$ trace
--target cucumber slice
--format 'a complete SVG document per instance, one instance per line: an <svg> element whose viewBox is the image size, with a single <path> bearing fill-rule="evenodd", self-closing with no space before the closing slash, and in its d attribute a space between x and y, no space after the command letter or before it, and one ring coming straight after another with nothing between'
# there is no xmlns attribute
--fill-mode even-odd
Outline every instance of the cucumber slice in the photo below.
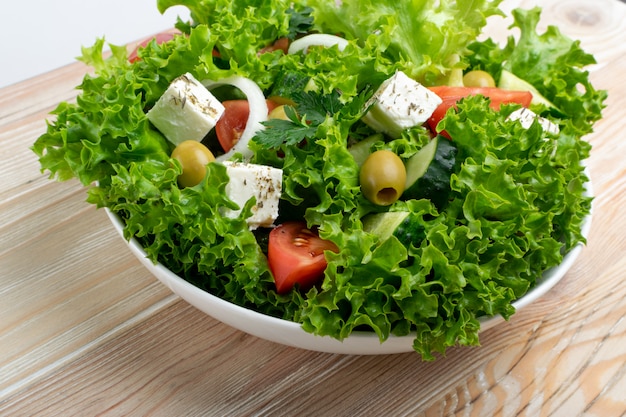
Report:
<svg viewBox="0 0 626 417"><path fill-rule="evenodd" d="M429 199L439 210L447 203L450 192L450 178L456 166L456 159L457 149L453 142L440 135L433 139L406 162L407 180L406 178L405 190L402 196L402 200L419 199Z"/></svg>
<svg viewBox="0 0 626 417"><path fill-rule="evenodd" d="M410 213L405 211L399 211L395 212L385 212L366 215L363 220L363 230L370 233L377 235L382 241L388 239L399 225L408 217Z"/></svg>
<svg viewBox="0 0 626 417"><path fill-rule="evenodd" d="M411 244L417 246L425 237L425 227L421 222L419 216L405 211L399 211L397 212L387 212L371 214L366 216L363 221L363 227L365 231L377 235L382 242L394 235L406 248Z"/></svg>
<svg viewBox="0 0 626 417"><path fill-rule="evenodd" d="M558 109L555 105L541 94L533 85L506 70L502 70L498 85L499 88L506 90L531 91L532 95L532 104L543 104L549 109Z"/></svg>
<svg viewBox="0 0 626 417"><path fill-rule="evenodd" d="M405 165L407 173L405 187L405 192L423 176L433 160L437 151L438 137L435 137L407 161Z"/></svg>
<svg viewBox="0 0 626 417"><path fill-rule="evenodd" d="M348 148L348 150L353 157L357 165L360 166L364 163L368 156L372 153L371 150L373 144L379 141L383 141L384 139L383 135L379 133L380 134L375 134L368 137L359 142L356 143Z"/></svg>
<svg viewBox="0 0 626 417"><path fill-rule="evenodd" d="M394 231L393 234L404 246L408 248L410 244L411 244L417 247L426 237L426 231L425 227L421 222L421 218L413 214L407 217Z"/></svg>

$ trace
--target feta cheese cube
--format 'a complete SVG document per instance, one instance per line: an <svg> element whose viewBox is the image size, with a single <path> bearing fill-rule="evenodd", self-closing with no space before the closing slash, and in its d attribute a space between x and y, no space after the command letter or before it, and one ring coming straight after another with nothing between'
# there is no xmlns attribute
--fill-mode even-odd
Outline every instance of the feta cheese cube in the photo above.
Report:
<svg viewBox="0 0 626 417"><path fill-rule="evenodd" d="M251 231L259 227L270 227L278 216L278 206L282 188L282 170L277 168L263 165L226 161L224 163L230 180L226 187L226 196L242 208L250 198L256 197L256 202L252 209L252 216L246 220ZM241 210L224 209L222 215L233 218L240 214Z"/></svg>
<svg viewBox="0 0 626 417"><path fill-rule="evenodd" d="M395 138L400 137L402 130L424 124L443 100L440 97L399 70L390 78L384 81L366 105L370 108L363 118L364 122L377 131L383 132Z"/></svg>
<svg viewBox="0 0 626 417"><path fill-rule="evenodd" d="M558 125L549 120L539 116L530 110L526 108L521 108L514 111L508 116L508 120L515 120L519 121L522 126L526 129L530 128L530 127L535 120L537 120L545 132L553 134L558 135L560 130Z"/></svg>
<svg viewBox="0 0 626 417"><path fill-rule="evenodd" d="M224 106L198 81L188 72L175 79L147 114L148 118L157 129L175 146L186 140L201 141L215 125L224 111Z"/></svg>

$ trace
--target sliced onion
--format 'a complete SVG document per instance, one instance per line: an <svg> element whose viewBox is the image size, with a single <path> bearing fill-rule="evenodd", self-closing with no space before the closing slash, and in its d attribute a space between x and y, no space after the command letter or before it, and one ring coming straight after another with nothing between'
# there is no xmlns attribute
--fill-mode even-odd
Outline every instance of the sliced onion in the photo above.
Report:
<svg viewBox="0 0 626 417"><path fill-rule="evenodd" d="M217 161L222 161L230 159L236 153L241 153L244 159L250 159L254 153L248 147L250 139L260 130L264 128L261 122L267 121L268 113L268 109L264 94L259 86L253 81L245 77L239 76L233 76L217 81L207 80L203 80L202 83L208 90L224 85L230 85L235 87L242 91L246 96L248 101L250 110L245 129L236 144L226 153L216 158Z"/></svg>
<svg viewBox="0 0 626 417"><path fill-rule="evenodd" d="M310 34L296 40L291 43L288 49L288 54L293 54L303 50L305 54L310 46L318 46L331 47L336 45L340 51L343 51L348 44L348 41L344 38L335 35L327 34Z"/></svg>

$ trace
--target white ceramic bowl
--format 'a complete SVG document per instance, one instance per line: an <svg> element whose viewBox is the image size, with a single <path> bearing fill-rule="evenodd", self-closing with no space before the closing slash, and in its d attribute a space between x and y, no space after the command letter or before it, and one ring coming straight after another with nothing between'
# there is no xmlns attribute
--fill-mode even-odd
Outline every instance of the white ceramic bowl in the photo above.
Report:
<svg viewBox="0 0 626 417"><path fill-rule="evenodd" d="M399 337L391 336L382 344L375 333L355 332L342 341L326 336L317 336L307 332L297 323L265 315L239 306L219 298L191 284L172 272L160 263L155 264L147 258L146 253L134 238L127 242L132 252L153 275L180 297L203 312L224 323L249 334L277 343L309 350L332 353L366 355L403 353L413 351L413 335ZM547 292L565 275L581 252L583 245L578 245L567 254L560 265L545 272L541 278L537 280L537 285L512 305L518 310L532 303ZM481 319L481 332L504 321L500 315ZM109 210L106 211L116 230L123 236L123 224L120 218ZM583 235L587 237L591 222L591 215L588 215L583 225ZM587 193L590 195L590 184Z"/></svg>

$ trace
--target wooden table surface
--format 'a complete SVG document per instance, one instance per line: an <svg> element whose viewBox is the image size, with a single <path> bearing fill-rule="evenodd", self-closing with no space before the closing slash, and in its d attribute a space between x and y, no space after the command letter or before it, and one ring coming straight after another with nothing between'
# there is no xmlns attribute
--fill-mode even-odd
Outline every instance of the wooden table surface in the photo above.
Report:
<svg viewBox="0 0 626 417"><path fill-rule="evenodd" d="M105 213L86 203L85 189L75 181L60 183L46 179L29 147L44 130L46 117L59 101L72 100L86 69L80 62L0 90L0 415L14 416L133 415L181 416L186 415L432 415L625 416L626 412L626 181L626 5L616 0L543 0L543 25L555 24L597 56L598 64L591 68L595 87L609 90L608 106L594 133L587 138L594 145L589 163L595 196L594 217L588 244L568 274L546 295L507 322L481 334L482 347L450 349L447 356L426 364L416 353L376 356L354 356L312 352L275 344L237 331L200 312L175 296L144 269L115 232ZM534 5L531 1L509 0L503 8ZM504 22L490 27L496 38Z"/></svg>

